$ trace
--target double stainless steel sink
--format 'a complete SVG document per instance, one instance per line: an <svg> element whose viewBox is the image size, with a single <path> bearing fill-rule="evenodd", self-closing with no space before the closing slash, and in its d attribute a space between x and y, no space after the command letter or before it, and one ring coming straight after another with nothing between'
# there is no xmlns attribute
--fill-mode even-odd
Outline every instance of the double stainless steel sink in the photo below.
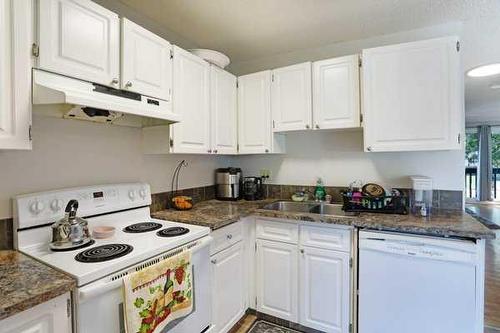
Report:
<svg viewBox="0 0 500 333"><path fill-rule="evenodd" d="M348 217L353 217L358 215L357 213L345 212L342 209L342 205L338 204L332 204L313 202L303 202L281 201L278 201L271 203L264 206L263 209L268 210L288 212L307 213L313 213L317 214L326 215Z"/></svg>

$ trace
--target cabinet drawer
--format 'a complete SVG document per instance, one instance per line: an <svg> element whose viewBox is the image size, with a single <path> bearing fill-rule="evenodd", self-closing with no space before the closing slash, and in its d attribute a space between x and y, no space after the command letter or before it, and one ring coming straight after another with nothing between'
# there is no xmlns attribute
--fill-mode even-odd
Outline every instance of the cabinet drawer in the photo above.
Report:
<svg viewBox="0 0 500 333"><path fill-rule="evenodd" d="M256 236L257 238L284 242L298 244L298 225L294 223L290 223L261 219L256 219Z"/></svg>
<svg viewBox="0 0 500 333"><path fill-rule="evenodd" d="M211 244L210 253L212 255L221 251L227 248L236 243L242 239L243 232L242 228L244 224L240 221L216 230L211 233L213 240Z"/></svg>
<svg viewBox="0 0 500 333"><path fill-rule="evenodd" d="M343 229L319 227L302 225L300 228L300 237L301 245L341 251L350 252L351 244L351 231Z"/></svg>

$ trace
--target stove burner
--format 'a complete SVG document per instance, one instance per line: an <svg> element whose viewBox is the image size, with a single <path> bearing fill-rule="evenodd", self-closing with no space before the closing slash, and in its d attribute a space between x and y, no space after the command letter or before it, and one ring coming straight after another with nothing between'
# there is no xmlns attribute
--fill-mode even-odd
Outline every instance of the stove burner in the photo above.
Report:
<svg viewBox="0 0 500 333"><path fill-rule="evenodd" d="M56 252L64 252L71 251L79 249L85 248L94 244L96 242L93 239L88 242L81 245L76 245L75 247L69 248L51 248L51 251Z"/></svg>
<svg viewBox="0 0 500 333"><path fill-rule="evenodd" d="M132 246L125 244L107 244L99 246L80 252L74 257L77 261L85 263L93 263L106 261L121 257L129 253L133 250Z"/></svg>
<svg viewBox="0 0 500 333"><path fill-rule="evenodd" d="M179 236L185 234L189 232L189 229L182 227L170 227L165 229L164 229L157 232L156 234L161 237L172 237Z"/></svg>
<svg viewBox="0 0 500 333"><path fill-rule="evenodd" d="M124 228L123 231L129 233L139 233L153 231L161 228L162 224L151 222L144 222L142 223L138 223L130 225Z"/></svg>

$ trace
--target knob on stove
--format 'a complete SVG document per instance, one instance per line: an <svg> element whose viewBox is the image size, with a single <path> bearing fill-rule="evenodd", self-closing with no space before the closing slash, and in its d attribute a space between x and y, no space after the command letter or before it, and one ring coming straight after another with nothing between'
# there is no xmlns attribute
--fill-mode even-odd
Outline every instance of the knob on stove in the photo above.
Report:
<svg viewBox="0 0 500 333"><path fill-rule="evenodd" d="M36 215L43 211L45 207L44 206L43 202L36 200L30 204L30 211Z"/></svg>
<svg viewBox="0 0 500 333"><path fill-rule="evenodd" d="M128 195L131 201L132 199L132 201L135 200L136 196L136 194L134 190L130 190L128 193Z"/></svg>
<svg viewBox="0 0 500 333"><path fill-rule="evenodd" d="M63 201L59 199L55 199L51 202L50 207L53 212L57 212L63 208Z"/></svg>

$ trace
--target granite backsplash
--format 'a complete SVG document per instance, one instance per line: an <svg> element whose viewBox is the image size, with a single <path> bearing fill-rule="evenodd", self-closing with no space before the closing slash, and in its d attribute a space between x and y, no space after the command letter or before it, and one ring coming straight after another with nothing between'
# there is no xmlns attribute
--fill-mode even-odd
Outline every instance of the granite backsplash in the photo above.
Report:
<svg viewBox="0 0 500 333"><path fill-rule="evenodd" d="M198 187L180 190L176 191L175 195L183 195L192 197L194 203L207 200L215 199L215 185L210 185L212 186ZM172 191L167 191L169 192L164 192L152 194L152 203L150 208L152 213L170 208L168 205L172 196Z"/></svg>
<svg viewBox="0 0 500 333"><path fill-rule="evenodd" d="M462 210L463 206L463 191L437 190L433 190L433 207L436 208L443 209ZM290 200L292 195L296 192L304 190L312 196L314 192L315 186L303 185L289 185L269 184L265 184L264 188L265 192L266 198L273 198L285 200ZM326 192L332 196L332 201L338 203L342 203L342 197L341 192L347 190L347 187L332 187L326 186ZM398 189L410 197L412 189Z"/></svg>
<svg viewBox="0 0 500 333"><path fill-rule="evenodd" d="M0 250L6 250L13 249L13 219L11 218L7 218L5 219L0 219Z"/></svg>

